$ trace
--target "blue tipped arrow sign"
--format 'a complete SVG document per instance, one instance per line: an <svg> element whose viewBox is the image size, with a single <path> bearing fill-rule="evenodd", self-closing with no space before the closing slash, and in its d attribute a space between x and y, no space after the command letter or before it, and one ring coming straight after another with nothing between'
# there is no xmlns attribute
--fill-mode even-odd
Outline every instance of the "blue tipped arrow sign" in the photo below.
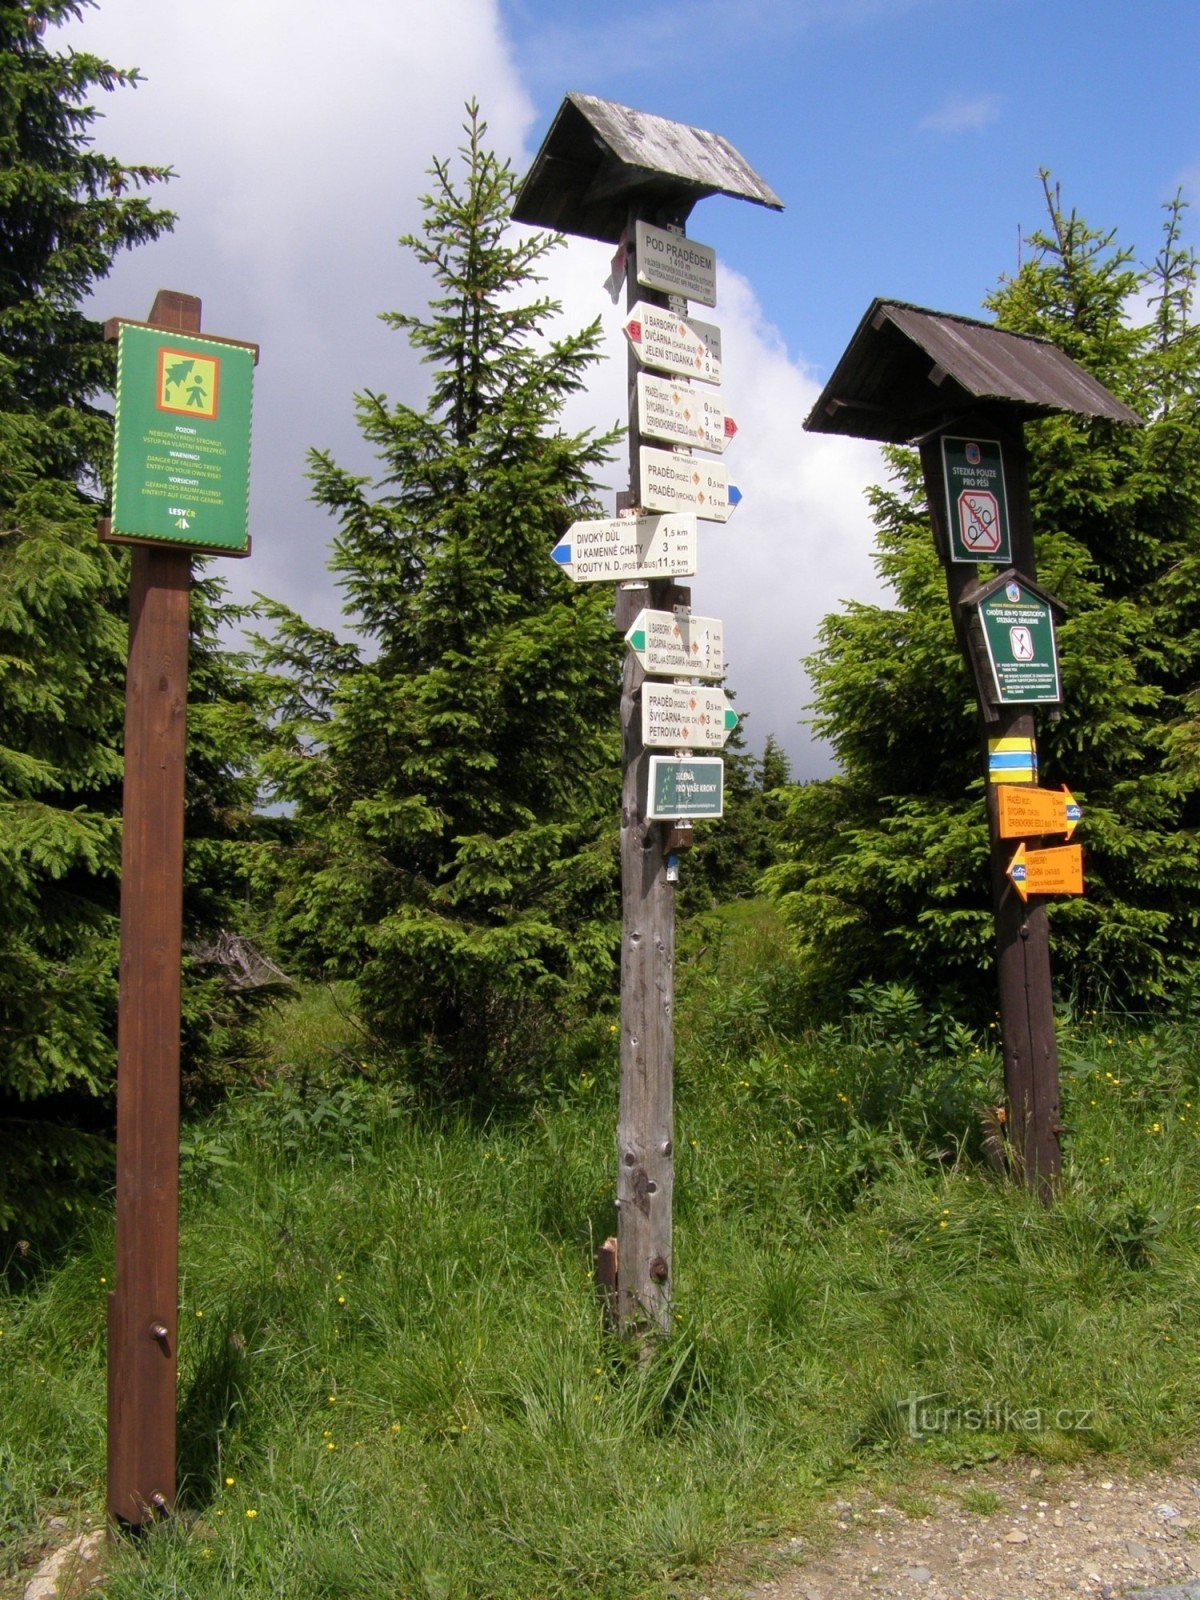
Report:
<svg viewBox="0 0 1200 1600"><path fill-rule="evenodd" d="M680 514L579 520L550 552L551 558L573 582L621 581L629 579L688 576L696 571L697 528L695 515Z"/></svg>

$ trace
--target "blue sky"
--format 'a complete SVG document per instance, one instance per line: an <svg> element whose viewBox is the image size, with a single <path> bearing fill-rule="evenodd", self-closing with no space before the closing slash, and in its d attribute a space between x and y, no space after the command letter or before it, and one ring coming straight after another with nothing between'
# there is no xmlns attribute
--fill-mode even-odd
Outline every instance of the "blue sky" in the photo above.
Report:
<svg viewBox="0 0 1200 1600"><path fill-rule="evenodd" d="M344 9L302 0L105 0L66 36L146 75L137 93L104 97L100 146L127 159L170 163L180 175L167 196L181 217L173 237L125 258L95 299L96 315L144 316L160 285L201 295L207 330L262 343L256 398L251 561L223 563L236 595L265 590L326 625L341 625L339 596L325 567L330 524L306 499L305 451L319 444L357 471L371 466L354 426L353 391L369 387L418 404L425 378L400 336L382 327L376 312L420 309L427 286L394 241L419 224L418 198L430 157L455 148L465 99L479 96L496 146L524 172L566 90L580 90L725 134L786 201L783 215L716 197L697 206L688 231L717 250L726 371L725 400L741 429L725 459L746 498L725 529L703 524L693 605L725 619L731 681L755 748L774 730L804 777L829 768L802 721L808 690L800 659L814 647L821 618L845 600L876 597L864 490L882 470L873 446L803 435L800 423L875 294L973 315L1001 274L1016 270L1020 238L1045 222L1039 167L1061 182L1064 203L1149 258L1156 248L1162 205L1180 186L1193 199L1200 184L1200 121L1195 113L1200 7L1190 0L746 0L586 5L564 0L364 0ZM602 315L611 358L568 420L608 425L625 413L622 321L601 289L609 250L574 239L556 256L550 282L575 325Z"/></svg>

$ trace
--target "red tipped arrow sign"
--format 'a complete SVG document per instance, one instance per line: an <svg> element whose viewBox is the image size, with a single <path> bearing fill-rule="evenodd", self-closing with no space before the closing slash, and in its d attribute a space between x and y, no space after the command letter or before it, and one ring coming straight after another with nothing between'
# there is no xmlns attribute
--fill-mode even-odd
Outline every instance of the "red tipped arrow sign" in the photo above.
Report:
<svg viewBox="0 0 1200 1600"><path fill-rule="evenodd" d="M721 335L716 326L694 319L680 317L667 310L639 301L632 309L624 330L639 364L715 384L721 378Z"/></svg>
<svg viewBox="0 0 1200 1600"><path fill-rule="evenodd" d="M710 386L693 384L680 379L644 372L638 374L637 387L639 428L643 436L720 453L724 452L737 430L734 420L726 415L720 391Z"/></svg>

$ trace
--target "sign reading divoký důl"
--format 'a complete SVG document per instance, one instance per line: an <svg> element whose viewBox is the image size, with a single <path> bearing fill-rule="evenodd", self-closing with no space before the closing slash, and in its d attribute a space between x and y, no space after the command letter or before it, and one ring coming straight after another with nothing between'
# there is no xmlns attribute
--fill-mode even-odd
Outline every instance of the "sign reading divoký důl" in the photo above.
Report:
<svg viewBox="0 0 1200 1600"><path fill-rule="evenodd" d="M242 555L249 549L248 517L253 347L124 322L118 332L118 369L111 537Z"/></svg>

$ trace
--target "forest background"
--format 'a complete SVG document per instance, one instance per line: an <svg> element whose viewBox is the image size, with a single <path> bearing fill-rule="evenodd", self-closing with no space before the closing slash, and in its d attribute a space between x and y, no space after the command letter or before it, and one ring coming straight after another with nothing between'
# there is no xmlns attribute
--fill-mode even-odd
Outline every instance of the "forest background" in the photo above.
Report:
<svg viewBox="0 0 1200 1600"><path fill-rule="evenodd" d="M593 1129L614 1074L618 646L605 593L566 585L546 554L574 517L598 510L592 482L614 438L563 430L561 409L595 363L597 328L562 333L536 276L554 240L506 229L514 179L471 105L457 156L434 159L421 231L403 239L433 284L429 307L386 314L431 373L421 408L364 391L359 424L380 465L371 479L313 451L312 493L336 523L332 562L354 637L350 641L269 600L247 619L209 566L194 587L187 800L185 1076L193 1176L219 1218L241 1178L335 1147L360 1162L428 1133L456 1168L474 1136L518 1142L481 1153L532 1161L530 1140L555 1147L558 1191L542 1190L522 1237L571 1254L604 1220L595 1167L556 1142ZM981 1183L986 1107L997 1099L984 829L970 688L956 653L912 455L898 450L871 506L887 604L855 604L827 620L813 667L819 720L838 756L837 776L793 786L779 746L731 756L729 813L685 863L681 1073L694 1089L693 1125L714 1151L713 1183L695 1203L766 1249L821 1216L860 1230L874 1207L926 1207L930 1185ZM70 1282L102 1252L113 1094L126 560L94 537L110 477L112 352L82 302L122 248L152 244L172 220L155 202L164 171L123 165L91 146L91 96L129 78L95 56L57 52L49 26L77 8L60 0L0 0L5 159L0 199L0 1074L0 1213L21 1341L33 1350L50 1301L24 1287L61 1258ZM1045 224L987 306L1000 326L1051 338L1146 418L1141 430L1068 417L1029 428L1041 579L1063 602L1064 715L1042 733L1044 778L1070 781L1087 813L1088 896L1051 911L1065 1055L1083 1090L1068 1172L1089 1146L1111 1149L1067 1201L1051 1249L1101 1250L1113 1273L1143 1272L1141 1312L1158 1328L1167 1285L1196 1243L1179 1142L1196 1138L1191 1034L1200 888L1196 841L1200 439L1192 252L1178 199L1147 262L1070 211L1047 179ZM707 1302L697 1283L695 1316L628 1411L635 1433L740 1389L701 1333ZM205 1345L193 1351L196 1394L220 1409L219 1441L262 1425L251 1376L213 1368L237 1359ZM810 1286L804 1269L763 1289L766 1325L797 1339ZM17 1476L22 1526L62 1465L55 1426ZM246 985L228 957L250 946L288 976ZM950 1360L921 1318L896 1362ZM226 1331L226 1351L250 1348L265 1328L244 1306ZM1108 1051L1120 1019L1137 1071L1100 1052L1088 1023L1097 1011ZM210 1498L221 1480L198 1423L194 1476ZM405 1290L386 1312L412 1330L428 1312ZM263 1014L290 980L293 1035ZM1018 1230L1018 1200L993 1196L988 1216ZM1168 1430L1192 1426L1188 1401L1163 1401ZM449 1191L432 1206L448 1264ZM69 1383L95 1377L90 1334ZM1115 1153L1129 1158L1113 1188L1096 1181ZM254 647L230 648L232 622L256 629ZM1123 1411L1115 1435L1159 1436ZM1108 1081L1130 1086L1129 1100L1088 1094ZM481 1390L466 1411L507 1406ZM1148 1324L1123 1329L1132 1351Z"/></svg>

